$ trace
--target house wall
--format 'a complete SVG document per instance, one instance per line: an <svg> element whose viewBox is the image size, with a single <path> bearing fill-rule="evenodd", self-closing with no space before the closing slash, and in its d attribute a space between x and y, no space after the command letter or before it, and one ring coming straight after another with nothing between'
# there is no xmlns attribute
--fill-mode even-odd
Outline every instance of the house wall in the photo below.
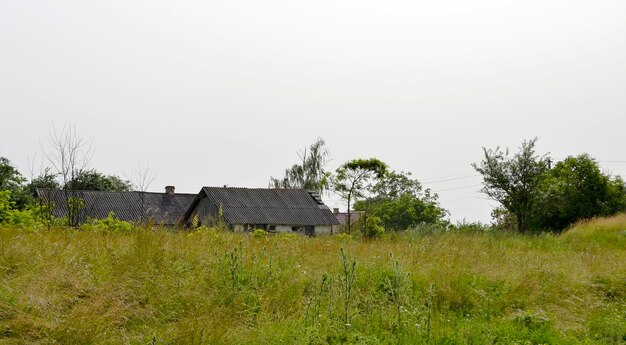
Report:
<svg viewBox="0 0 626 345"><path fill-rule="evenodd" d="M303 228L301 226L293 225L277 225L273 232L282 233L293 233L303 235L305 234L304 229L298 231L294 231L291 229L295 226L299 228ZM326 235L330 235L331 231L331 225L316 225L315 228L315 236ZM236 232L244 232L246 228L244 224L235 224L232 229ZM268 228L265 230L269 230L269 226Z"/></svg>
<svg viewBox="0 0 626 345"><path fill-rule="evenodd" d="M316 236L323 235L330 235L332 226L330 225L316 225L315 228L315 234Z"/></svg>
<svg viewBox="0 0 626 345"><path fill-rule="evenodd" d="M204 197L199 202L197 208L198 216L200 220L202 225L207 226L214 225L217 220L217 216L219 212L219 208L212 204L208 198Z"/></svg>

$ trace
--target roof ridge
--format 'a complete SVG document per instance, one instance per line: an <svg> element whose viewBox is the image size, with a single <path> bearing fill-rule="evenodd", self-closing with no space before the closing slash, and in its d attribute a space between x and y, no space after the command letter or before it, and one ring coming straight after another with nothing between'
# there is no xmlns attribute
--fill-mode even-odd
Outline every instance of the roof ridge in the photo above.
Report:
<svg viewBox="0 0 626 345"><path fill-rule="evenodd" d="M201 188L216 189L235 189L254 190L258 190L279 191L305 191L310 192L310 190L302 188L274 188L252 187L234 187L230 186L224 187L208 186L204 186Z"/></svg>

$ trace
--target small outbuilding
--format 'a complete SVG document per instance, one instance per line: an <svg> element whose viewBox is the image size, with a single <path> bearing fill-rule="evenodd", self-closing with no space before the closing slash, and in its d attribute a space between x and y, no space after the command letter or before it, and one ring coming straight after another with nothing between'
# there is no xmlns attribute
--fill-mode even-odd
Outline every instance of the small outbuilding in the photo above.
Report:
<svg viewBox="0 0 626 345"><path fill-rule="evenodd" d="M346 228L348 221L348 212L340 212L338 208L334 208L333 213L337 220L339 224L332 227L332 232L336 234L341 232ZM361 216L362 216L366 213L363 211L350 211L350 223L355 224Z"/></svg>
<svg viewBox="0 0 626 345"><path fill-rule="evenodd" d="M188 227L195 222L199 225L210 225L219 222L223 222L236 232L250 231L256 229L263 229L269 232L283 232L298 233L309 236L330 234L333 226L340 225L331 211L322 201L317 193L300 189L273 189L222 187L203 187L184 215L182 223Z"/></svg>

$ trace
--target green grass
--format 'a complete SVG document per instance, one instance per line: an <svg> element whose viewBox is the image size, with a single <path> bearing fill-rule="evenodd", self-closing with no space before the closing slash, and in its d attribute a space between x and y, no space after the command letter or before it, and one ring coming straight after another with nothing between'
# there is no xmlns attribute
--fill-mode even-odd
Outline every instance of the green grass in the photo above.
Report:
<svg viewBox="0 0 626 345"><path fill-rule="evenodd" d="M378 240L350 240L343 237L306 238L290 236L250 236L212 231L176 232L138 228L126 234L58 229L37 232L18 228L0 228L0 344L60 343L65 344L331 344L347 343L364 344L626 344L626 215L582 223L562 235L523 236L503 233L447 233L426 235L390 234Z"/></svg>

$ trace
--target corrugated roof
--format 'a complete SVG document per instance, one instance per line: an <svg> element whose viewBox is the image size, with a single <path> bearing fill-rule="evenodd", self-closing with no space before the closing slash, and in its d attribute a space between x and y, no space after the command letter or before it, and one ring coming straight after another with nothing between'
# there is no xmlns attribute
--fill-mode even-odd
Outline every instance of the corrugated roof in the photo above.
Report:
<svg viewBox="0 0 626 345"><path fill-rule="evenodd" d="M231 224L275 224L298 225L335 225L339 224L329 208L324 205L317 194L300 189L275 189L219 187L204 187L184 217L188 218L201 198L206 196L214 205L222 207L224 220Z"/></svg>
<svg viewBox="0 0 626 345"><path fill-rule="evenodd" d="M116 192L94 191L74 191L72 195L84 201L84 207L80 210L82 222L87 218L101 219L107 217L110 212L114 212L115 216L121 220L135 222L142 220L142 215L158 224L171 225L177 224L196 196L195 194L189 194L179 193L172 195L165 193L141 192ZM60 218L67 216L67 208L65 202L65 192L61 190L39 190L38 194L40 198L51 200L54 204L53 216Z"/></svg>

